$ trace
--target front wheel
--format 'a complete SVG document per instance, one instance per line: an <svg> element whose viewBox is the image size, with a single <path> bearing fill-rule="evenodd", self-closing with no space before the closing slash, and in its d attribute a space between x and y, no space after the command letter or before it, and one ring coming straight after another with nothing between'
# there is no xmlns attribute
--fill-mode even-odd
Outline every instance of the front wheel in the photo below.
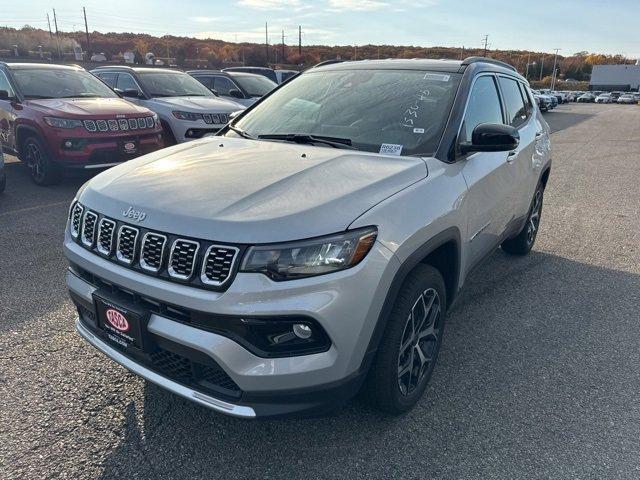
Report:
<svg viewBox="0 0 640 480"><path fill-rule="evenodd" d="M32 179L37 185L44 186L52 185L58 183L62 176L61 168L52 161L46 148L40 139L34 136L27 137L22 145L22 157L30 171L30 175Z"/></svg>
<svg viewBox="0 0 640 480"><path fill-rule="evenodd" d="M367 380L367 391L369 399L383 412L391 414L401 414L413 408L423 395L434 369L442 341L446 312L446 292L443 279L439 271L429 265L419 265L409 274L402 287L395 302L373 365Z"/></svg>
<svg viewBox="0 0 640 480"><path fill-rule="evenodd" d="M539 183L534 194L528 214L526 223L521 231L514 237L503 242L501 246L503 250L510 254L519 255L525 255L529 253L535 242L539 228L541 218L543 202L544 189L543 185Z"/></svg>

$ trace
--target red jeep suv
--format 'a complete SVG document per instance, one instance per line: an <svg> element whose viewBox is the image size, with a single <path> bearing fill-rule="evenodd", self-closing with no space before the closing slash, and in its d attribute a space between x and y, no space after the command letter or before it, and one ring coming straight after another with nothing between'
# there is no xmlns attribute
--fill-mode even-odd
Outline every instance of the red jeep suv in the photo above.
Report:
<svg viewBox="0 0 640 480"><path fill-rule="evenodd" d="M40 185L50 185L59 182L63 168L102 169L163 147L161 126L157 115L147 109L133 104L121 98L105 84L80 67L44 64L0 63L0 141L5 152L16 155L29 166L33 181Z"/></svg>

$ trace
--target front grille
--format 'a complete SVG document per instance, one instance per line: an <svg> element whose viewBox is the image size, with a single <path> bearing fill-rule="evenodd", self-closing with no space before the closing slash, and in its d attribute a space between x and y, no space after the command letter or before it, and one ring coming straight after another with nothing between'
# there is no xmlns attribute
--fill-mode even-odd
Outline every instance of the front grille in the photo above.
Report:
<svg viewBox="0 0 640 480"><path fill-rule="evenodd" d="M97 214L91 211L87 211L84 216L82 230L82 243L86 246L90 247L93 246L95 239L95 229L98 217Z"/></svg>
<svg viewBox="0 0 640 480"><path fill-rule="evenodd" d="M120 229L118 235L116 253L117 259L126 264L132 264L135 257L137 237L139 232L136 228L124 225Z"/></svg>
<svg viewBox="0 0 640 480"><path fill-rule="evenodd" d="M159 271L162 265L165 245L167 240L166 236L148 232L143 236L140 258L140 266L144 269L153 272Z"/></svg>
<svg viewBox="0 0 640 480"><path fill-rule="evenodd" d="M220 113L216 113L212 114L203 114L203 120L208 124L224 124L228 123L229 119L228 118L228 114Z"/></svg>
<svg viewBox="0 0 640 480"><path fill-rule="evenodd" d="M142 118L120 119L110 119L88 120L83 120L83 125L88 132L94 132L98 131L102 132L113 131L123 131L143 129L151 129L155 127L154 117L140 117Z"/></svg>
<svg viewBox="0 0 640 480"><path fill-rule="evenodd" d="M176 353L158 347L158 350L150 355L153 369L162 375L167 377L175 381L189 386L209 388L215 392L220 393L219 389L223 389L223 393L233 396L239 396L241 392L240 388L218 364L211 360L212 365L206 365L189 359Z"/></svg>
<svg viewBox="0 0 640 480"><path fill-rule="evenodd" d="M235 260L237 257L238 249L234 247L227 247L216 245L212 245L205 253L201 277L201 281L206 284L218 286L224 284L230 276L232 272Z"/></svg>
<svg viewBox="0 0 640 480"><path fill-rule="evenodd" d="M180 239L175 241L171 249L168 272L171 277L185 280L190 278L193 272L195 260L199 248L199 244L200 243L182 239Z"/></svg>
<svg viewBox="0 0 640 480"><path fill-rule="evenodd" d="M70 232L77 243L106 259L141 273L161 278L167 281L183 284L202 289L221 291L230 284L239 264L239 260L246 246L222 245L214 241L186 238L169 233L152 231L141 226L135 226L89 211L77 201L71 207L69 216Z"/></svg>
<svg viewBox="0 0 640 480"><path fill-rule="evenodd" d="M102 218L99 224L98 234L97 250L104 255L111 255L113 248L113 240L115 229L115 222L106 218Z"/></svg>
<svg viewBox="0 0 640 480"><path fill-rule="evenodd" d="M80 233L82 215L84 211L84 207L80 204L76 203L72 210L70 232L73 238L78 238Z"/></svg>

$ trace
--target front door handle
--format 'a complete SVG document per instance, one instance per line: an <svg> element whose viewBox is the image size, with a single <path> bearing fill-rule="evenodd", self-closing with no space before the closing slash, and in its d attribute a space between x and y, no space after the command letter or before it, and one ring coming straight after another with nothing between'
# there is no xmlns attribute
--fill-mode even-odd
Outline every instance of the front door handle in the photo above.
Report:
<svg viewBox="0 0 640 480"><path fill-rule="evenodd" d="M535 136L535 138L536 140L542 137L543 136L543 132L537 132Z"/></svg>
<svg viewBox="0 0 640 480"><path fill-rule="evenodd" d="M513 161L516 157L518 153L517 151L510 151L508 154L507 158L507 162L509 163L513 162Z"/></svg>

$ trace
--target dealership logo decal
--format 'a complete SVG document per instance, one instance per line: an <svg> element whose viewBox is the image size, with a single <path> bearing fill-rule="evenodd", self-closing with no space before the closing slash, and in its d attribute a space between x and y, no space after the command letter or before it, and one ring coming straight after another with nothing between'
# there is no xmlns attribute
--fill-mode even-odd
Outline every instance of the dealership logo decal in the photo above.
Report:
<svg viewBox="0 0 640 480"><path fill-rule="evenodd" d="M146 217L147 216L145 212L141 211L134 210L133 207L129 206L129 208L123 212L123 216L127 218L130 218L135 220L138 222L143 222Z"/></svg>
<svg viewBox="0 0 640 480"><path fill-rule="evenodd" d="M108 322L116 329L121 332L127 332L129 329L129 324L125 316L116 310L112 309L107 309L105 314Z"/></svg>

